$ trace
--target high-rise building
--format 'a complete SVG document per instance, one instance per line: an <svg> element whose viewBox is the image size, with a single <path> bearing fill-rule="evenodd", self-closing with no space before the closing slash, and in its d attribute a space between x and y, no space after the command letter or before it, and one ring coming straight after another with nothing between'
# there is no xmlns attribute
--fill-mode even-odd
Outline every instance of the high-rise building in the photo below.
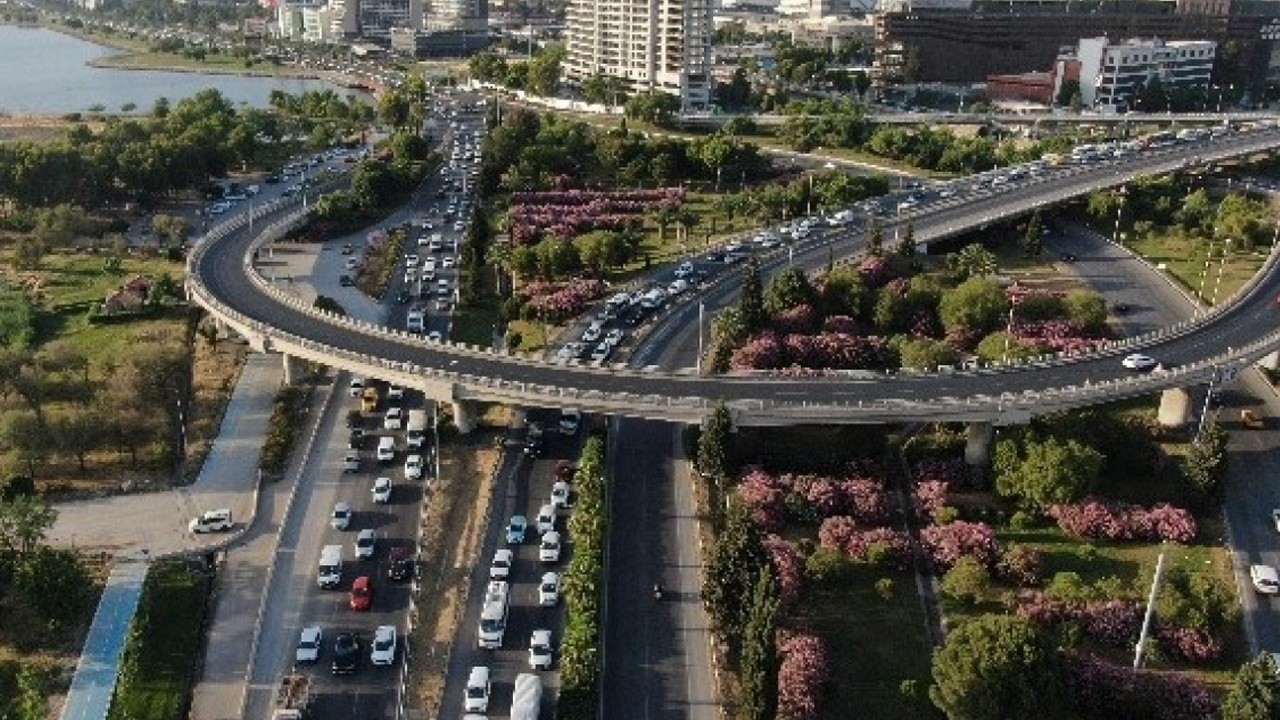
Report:
<svg viewBox="0 0 1280 720"><path fill-rule="evenodd" d="M421 28L423 23L423 10L421 0L358 0L359 26L361 37L390 43L390 28Z"/></svg>
<svg viewBox="0 0 1280 720"><path fill-rule="evenodd" d="M1196 87L1205 88L1209 86L1217 50L1217 43L1205 40L1164 42L1158 39L1131 39L1120 42L1111 42L1105 37L1081 39L1076 47L1064 48L1058 59L1059 66L1074 62L1079 62L1078 75L1082 100L1085 106L1106 111L1124 111L1130 107L1137 92L1152 79L1157 79L1166 87ZM1054 73L1058 77L1065 77L1067 73ZM1060 89L1060 85L1054 87L1055 95Z"/></svg>
<svg viewBox="0 0 1280 720"><path fill-rule="evenodd" d="M567 9L566 56L562 64L565 80L578 84L596 75L620 78L633 93L654 90L678 96L683 110L705 109L710 102L711 78L711 0L570 0Z"/></svg>

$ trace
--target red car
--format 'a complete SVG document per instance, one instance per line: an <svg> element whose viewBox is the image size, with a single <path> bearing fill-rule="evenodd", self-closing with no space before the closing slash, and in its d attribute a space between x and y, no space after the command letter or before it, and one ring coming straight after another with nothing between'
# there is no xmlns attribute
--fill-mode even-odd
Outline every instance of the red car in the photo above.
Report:
<svg viewBox="0 0 1280 720"><path fill-rule="evenodd" d="M371 608L373 592L371 578L368 576L358 576L353 582L349 602L350 608L354 611L367 611Z"/></svg>

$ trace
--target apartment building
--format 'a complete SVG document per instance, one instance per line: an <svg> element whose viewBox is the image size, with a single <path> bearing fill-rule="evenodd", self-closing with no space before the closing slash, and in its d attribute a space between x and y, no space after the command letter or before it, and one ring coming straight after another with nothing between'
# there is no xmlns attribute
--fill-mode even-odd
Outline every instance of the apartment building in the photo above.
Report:
<svg viewBox="0 0 1280 720"><path fill-rule="evenodd" d="M1080 93L1085 106L1104 111L1125 111L1132 105L1134 95L1152 78L1158 78L1165 87L1205 87L1209 86L1216 55L1217 43L1209 40L1175 41L1166 42L1159 39L1130 39L1120 42L1113 42L1104 37L1081 39L1075 48L1064 48L1058 60L1059 65L1075 61L1079 62Z"/></svg>
<svg viewBox="0 0 1280 720"><path fill-rule="evenodd" d="M421 28L423 24L423 6L421 0L358 0L359 27L361 36L367 39L389 43L391 28Z"/></svg>
<svg viewBox="0 0 1280 720"><path fill-rule="evenodd" d="M682 110L704 110L710 102L712 13L711 0L570 0L567 11L566 56L562 64L564 79L571 84L577 84L598 74L623 79L633 92L656 90L680 97Z"/></svg>

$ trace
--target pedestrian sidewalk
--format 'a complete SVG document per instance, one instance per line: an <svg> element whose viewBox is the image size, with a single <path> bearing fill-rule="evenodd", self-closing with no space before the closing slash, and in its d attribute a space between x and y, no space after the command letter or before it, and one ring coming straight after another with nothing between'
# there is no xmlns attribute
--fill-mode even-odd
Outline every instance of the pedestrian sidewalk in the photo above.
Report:
<svg viewBox="0 0 1280 720"><path fill-rule="evenodd" d="M107 717L119 673L119 666L133 616L139 602L148 564L144 557L132 557L115 565L105 585L62 710L61 720L97 720Z"/></svg>
<svg viewBox="0 0 1280 720"><path fill-rule="evenodd" d="M51 543L104 550L119 555L147 551L152 558L203 547L225 540L225 535L192 536L187 530L187 521L207 509L230 508L238 528L253 521L258 457L273 402L284 375L279 355L252 354L247 357L223 417L219 433L193 485L160 492L119 496L57 504L58 517L48 536Z"/></svg>

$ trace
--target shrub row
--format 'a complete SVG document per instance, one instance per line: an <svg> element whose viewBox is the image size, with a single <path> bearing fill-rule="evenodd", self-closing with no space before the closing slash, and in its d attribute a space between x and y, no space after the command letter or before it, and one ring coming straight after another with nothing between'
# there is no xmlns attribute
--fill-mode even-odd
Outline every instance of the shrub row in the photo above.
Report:
<svg viewBox="0 0 1280 720"><path fill-rule="evenodd" d="M1109 540L1156 540L1188 543L1194 540L1198 529L1195 520L1189 511L1162 503L1147 509L1134 504L1089 498L1081 502L1051 506L1046 513L1058 523L1062 530L1078 537Z"/></svg>
<svg viewBox="0 0 1280 720"><path fill-rule="evenodd" d="M306 388L294 385L288 385L281 388L275 398L265 440L262 446L259 462L259 467L262 471L275 474L282 473L285 469L292 451L298 430L305 416Z"/></svg>
<svg viewBox="0 0 1280 720"><path fill-rule="evenodd" d="M882 479L858 474L844 478L834 478L815 475L786 475L774 476L759 468L750 468L740 479L737 490L740 498L750 511L760 528L766 532L778 532L789 522L812 524L835 516L846 516L863 525L878 525L887 521L890 511L889 502Z"/></svg>
<svg viewBox="0 0 1280 720"><path fill-rule="evenodd" d="M400 259L403 255L408 233L404 229L396 228L384 234L373 235L369 239L368 246L354 279L356 285L364 294L376 300L382 297L385 293Z"/></svg>
<svg viewBox="0 0 1280 720"><path fill-rule="evenodd" d="M605 444L601 436L591 436L585 444L574 481L577 502L568 525L573 544L573 554L564 577L563 590L567 611L566 625L562 647L561 670L562 687L557 710L558 717L568 720L592 720L595 716L596 689L600 665L600 616L603 587L603 569L606 514Z"/></svg>

